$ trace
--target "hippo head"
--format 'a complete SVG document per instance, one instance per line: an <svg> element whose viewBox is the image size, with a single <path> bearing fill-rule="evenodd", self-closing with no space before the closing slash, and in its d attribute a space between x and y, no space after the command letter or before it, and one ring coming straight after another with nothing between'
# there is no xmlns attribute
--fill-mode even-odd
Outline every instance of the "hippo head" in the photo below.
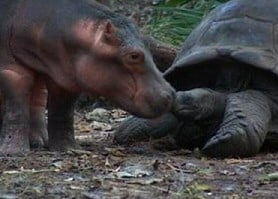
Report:
<svg viewBox="0 0 278 199"><path fill-rule="evenodd" d="M174 97L174 90L163 78L161 73L157 70L147 46L139 35L137 29L132 23L125 21L116 21L105 20L98 22L91 20L85 20L80 22L75 27L73 32L82 50L79 51L75 59L75 71L76 79L82 91L103 96L113 101L121 107L129 112L138 116L147 117L153 117L158 116L167 111L171 108Z"/></svg>

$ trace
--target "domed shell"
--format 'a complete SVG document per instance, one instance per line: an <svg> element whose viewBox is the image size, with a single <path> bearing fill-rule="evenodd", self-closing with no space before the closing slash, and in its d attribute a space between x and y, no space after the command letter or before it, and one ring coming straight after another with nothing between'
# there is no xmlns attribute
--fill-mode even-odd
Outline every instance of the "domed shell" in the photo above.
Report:
<svg viewBox="0 0 278 199"><path fill-rule="evenodd" d="M196 27L185 42L182 49L176 58L173 64L165 73L165 78L174 73L179 71L180 68L189 67L194 67L194 65L199 64L206 61L223 57L236 60L240 62L270 71L278 75L278 0L269 0L265 1L259 0L232 0L213 10L197 28Z"/></svg>

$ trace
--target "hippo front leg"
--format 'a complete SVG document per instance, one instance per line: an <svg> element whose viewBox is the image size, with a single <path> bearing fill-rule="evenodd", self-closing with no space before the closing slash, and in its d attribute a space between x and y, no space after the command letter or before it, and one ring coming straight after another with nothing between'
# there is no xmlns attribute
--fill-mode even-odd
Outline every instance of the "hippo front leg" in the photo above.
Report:
<svg viewBox="0 0 278 199"><path fill-rule="evenodd" d="M39 76L36 79L36 83L32 89L32 94L30 100L30 127L29 140L31 148L39 148L46 147L48 142L47 126L46 117L47 92L46 86L43 78Z"/></svg>
<svg viewBox="0 0 278 199"><path fill-rule="evenodd" d="M48 141L49 149L53 151L66 151L73 148L77 148L78 146L75 141L74 134L73 120L73 116L74 104L78 96L63 89L53 82L52 81L47 83L48 93L48 135L49 139Z"/></svg>
<svg viewBox="0 0 278 199"><path fill-rule="evenodd" d="M34 82L33 74L30 70L24 69L18 65L11 65L7 66L3 66L0 72L0 76L1 94L3 98L2 108L2 112L3 116L1 133L0 148L0 154L17 154L26 152L30 150L29 141L29 133L30 125L29 120L30 116L29 109L29 102L31 90Z"/></svg>

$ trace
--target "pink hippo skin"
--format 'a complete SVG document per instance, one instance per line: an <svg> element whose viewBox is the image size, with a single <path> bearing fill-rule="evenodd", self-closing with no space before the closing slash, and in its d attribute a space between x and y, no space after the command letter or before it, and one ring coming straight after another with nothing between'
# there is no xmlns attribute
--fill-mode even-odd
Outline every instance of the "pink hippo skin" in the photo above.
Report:
<svg viewBox="0 0 278 199"><path fill-rule="evenodd" d="M146 44L139 34L135 25L127 19L90 0L30 0L26 1L14 0L0 0L0 86L2 99L2 124L0 146L0 154L15 154L27 152L32 147L41 147L47 144L50 150L63 151L76 147L73 126L73 106L76 99L81 92L85 92L106 97L131 113L143 117L156 117L171 109L174 96L174 91L162 77L161 73L156 68ZM45 115L46 104L48 109L48 121L46 126Z"/></svg>

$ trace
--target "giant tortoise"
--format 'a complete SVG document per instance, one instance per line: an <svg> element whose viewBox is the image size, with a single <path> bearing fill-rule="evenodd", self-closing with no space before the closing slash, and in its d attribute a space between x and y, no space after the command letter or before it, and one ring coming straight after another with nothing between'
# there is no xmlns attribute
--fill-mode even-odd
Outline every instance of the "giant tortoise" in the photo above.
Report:
<svg viewBox="0 0 278 199"><path fill-rule="evenodd" d="M124 144L151 138L157 138L170 135L175 139L177 145L188 148L199 147L204 154L214 157L243 157L255 155L261 148L266 140L270 140L274 148L278 146L278 48L278 0L272 0L264 1L258 0L232 0L213 10L204 20L190 35L170 68L165 72L164 76L177 91L177 102L173 110L159 118L150 120L131 117L120 126L115 135L115 139L119 144Z"/></svg>

